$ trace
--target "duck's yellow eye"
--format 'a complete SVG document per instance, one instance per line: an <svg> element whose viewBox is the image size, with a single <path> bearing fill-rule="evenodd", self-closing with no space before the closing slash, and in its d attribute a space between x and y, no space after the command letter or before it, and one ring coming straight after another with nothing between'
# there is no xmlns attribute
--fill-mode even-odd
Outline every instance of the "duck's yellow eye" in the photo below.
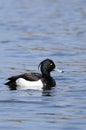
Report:
<svg viewBox="0 0 86 130"><path fill-rule="evenodd" d="M51 66L54 64L50 63L50 67Z"/></svg>

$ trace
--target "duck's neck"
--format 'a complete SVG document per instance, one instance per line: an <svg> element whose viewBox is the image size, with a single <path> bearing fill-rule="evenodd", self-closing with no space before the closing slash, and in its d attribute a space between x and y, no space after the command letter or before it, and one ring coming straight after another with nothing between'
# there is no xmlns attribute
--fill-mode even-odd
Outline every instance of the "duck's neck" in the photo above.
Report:
<svg viewBox="0 0 86 130"><path fill-rule="evenodd" d="M42 75L43 77L47 79L51 78L50 72L46 72L48 71L44 72L43 70Z"/></svg>

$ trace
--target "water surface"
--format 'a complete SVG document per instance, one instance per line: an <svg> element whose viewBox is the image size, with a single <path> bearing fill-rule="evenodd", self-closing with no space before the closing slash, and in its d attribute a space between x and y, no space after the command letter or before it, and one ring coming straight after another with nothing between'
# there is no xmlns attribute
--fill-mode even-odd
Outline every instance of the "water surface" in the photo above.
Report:
<svg viewBox="0 0 86 130"><path fill-rule="evenodd" d="M3 130L7 129L12 130L17 129L26 130L30 129L33 130L37 129L38 130L58 130L86 130L86 0L71 0L73 1L65 0L30 0L20 0L22 1L16 0L0 0L0 57L1 61L0 66L0 129ZM66 72L62 74L56 73L52 73L52 76L56 79L57 85L55 89L48 93L44 93L41 91L35 91L31 90L23 91L10 91L8 87L4 85L8 77L16 74L20 74L26 72L30 70L34 71L38 71L38 64L43 60L47 58L54 59L58 69L59 68Z"/></svg>

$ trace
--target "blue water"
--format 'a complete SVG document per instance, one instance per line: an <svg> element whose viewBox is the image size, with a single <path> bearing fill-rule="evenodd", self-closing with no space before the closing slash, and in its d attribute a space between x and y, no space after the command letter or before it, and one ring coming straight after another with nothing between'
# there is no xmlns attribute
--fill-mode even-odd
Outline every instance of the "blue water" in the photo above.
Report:
<svg viewBox="0 0 86 130"><path fill-rule="evenodd" d="M65 0L6 0L0 0L0 61L1 59L0 66L0 130L19 130L17 129L26 130L30 130L28 129L35 130L86 130L86 0L71 0L73 1ZM25 72L29 72L29 70L38 71L38 64L43 60L47 58L53 59L56 64L57 68L61 69L65 72L61 74L57 73L52 73L52 75L56 81L57 85L55 89L49 92L44 93L41 91L25 90L27 91L10 91L8 87L4 85L7 78L13 75L20 74Z"/></svg>

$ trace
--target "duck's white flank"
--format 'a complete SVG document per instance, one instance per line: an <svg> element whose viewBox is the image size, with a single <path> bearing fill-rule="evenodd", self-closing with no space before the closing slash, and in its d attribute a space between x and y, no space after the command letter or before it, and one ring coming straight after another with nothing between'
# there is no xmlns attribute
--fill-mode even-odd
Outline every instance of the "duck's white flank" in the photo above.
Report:
<svg viewBox="0 0 86 130"><path fill-rule="evenodd" d="M32 89L37 90L41 90L43 86L42 81L41 80L35 81L29 81L22 78L20 78L16 80L17 89L21 90Z"/></svg>

